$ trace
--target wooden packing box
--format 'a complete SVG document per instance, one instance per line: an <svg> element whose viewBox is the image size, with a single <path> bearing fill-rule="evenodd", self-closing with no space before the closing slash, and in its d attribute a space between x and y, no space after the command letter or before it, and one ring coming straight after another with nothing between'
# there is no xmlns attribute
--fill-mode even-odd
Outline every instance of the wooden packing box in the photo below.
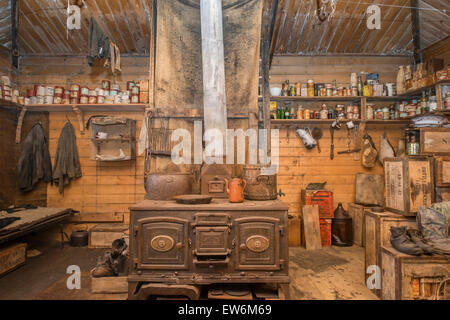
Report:
<svg viewBox="0 0 450 320"><path fill-rule="evenodd" d="M101 224L97 225L89 230L89 248L111 248L112 244L114 240L128 236L128 232L129 226L126 224L119 224L111 223L109 224Z"/></svg>
<svg viewBox="0 0 450 320"><path fill-rule="evenodd" d="M128 283L127 276L108 277L104 277L98 278L92 276L93 268L91 271L91 293L102 293L106 294L111 293L128 293Z"/></svg>
<svg viewBox="0 0 450 320"><path fill-rule="evenodd" d="M420 128L420 153L423 155L450 155L450 148L448 143L450 140L450 128Z"/></svg>
<svg viewBox="0 0 450 320"><path fill-rule="evenodd" d="M384 186L383 175L368 174L362 173L356 174L355 191L355 203L365 205L373 205L384 206Z"/></svg>
<svg viewBox="0 0 450 320"><path fill-rule="evenodd" d="M417 156L411 156L404 158L387 158L384 161L386 200L386 207L388 210L400 213L406 216L415 216L420 206L430 206L434 200L433 166L431 157Z"/></svg>
<svg viewBox="0 0 450 320"><path fill-rule="evenodd" d="M327 247L331 246L332 242L331 236L332 230L332 219L319 219L320 225L320 230L322 247Z"/></svg>
<svg viewBox="0 0 450 320"><path fill-rule="evenodd" d="M319 208L319 217L322 219L333 218L334 214L333 203L333 192L326 190L311 190L301 189L301 206L308 205L312 205L317 204Z"/></svg>
<svg viewBox="0 0 450 320"><path fill-rule="evenodd" d="M352 219L353 237L353 243L361 247L365 247L365 216L366 212L371 211L372 206L361 205L354 203L350 203L348 209L349 214Z"/></svg>
<svg viewBox="0 0 450 320"><path fill-rule="evenodd" d="M387 300L434 300L438 286L442 280L450 276L450 261L444 256L438 255L428 256L424 255L420 256L415 256L404 254L391 247L383 247L381 248L382 270L382 299Z"/></svg>
<svg viewBox="0 0 450 320"><path fill-rule="evenodd" d="M450 187L450 156L436 156L435 159L435 186L438 187Z"/></svg>
<svg viewBox="0 0 450 320"><path fill-rule="evenodd" d="M364 272L366 281L370 274L367 274L367 268L372 265L378 266L382 270L381 254L380 250L382 246L391 246L390 239L391 232L390 231L390 226L398 227L405 226L410 229L417 229L417 224L414 218L408 218L396 213L385 211L381 213L371 211L367 211L365 217L365 267ZM372 290L377 296L381 295L381 289L374 289Z"/></svg>
<svg viewBox="0 0 450 320"><path fill-rule="evenodd" d="M441 202L450 201L450 187L445 187L447 188L436 188L435 191L435 202Z"/></svg>
<svg viewBox="0 0 450 320"><path fill-rule="evenodd" d="M12 271L25 264L26 260L26 252L27 244L23 243L18 243L20 244L16 244L3 247L0 248L0 277L7 273Z"/></svg>

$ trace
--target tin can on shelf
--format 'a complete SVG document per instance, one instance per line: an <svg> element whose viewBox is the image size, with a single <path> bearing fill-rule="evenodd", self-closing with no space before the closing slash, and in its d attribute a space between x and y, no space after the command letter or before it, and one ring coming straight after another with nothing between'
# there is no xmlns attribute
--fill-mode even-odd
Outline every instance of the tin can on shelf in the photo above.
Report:
<svg viewBox="0 0 450 320"><path fill-rule="evenodd" d="M88 101L89 104L96 104L97 102L97 96L89 96Z"/></svg>
<svg viewBox="0 0 450 320"><path fill-rule="evenodd" d="M70 91L80 91L80 85L76 84L72 84L70 87Z"/></svg>
<svg viewBox="0 0 450 320"><path fill-rule="evenodd" d="M81 87L81 96L88 96L89 94L89 88L87 87Z"/></svg>
<svg viewBox="0 0 450 320"><path fill-rule="evenodd" d="M118 84L111 84L110 89L111 90L120 91L120 85Z"/></svg>
<svg viewBox="0 0 450 320"><path fill-rule="evenodd" d="M110 89L109 95L113 96L117 96L118 95L118 91L113 89L111 91Z"/></svg>
<svg viewBox="0 0 450 320"><path fill-rule="evenodd" d="M26 95L28 98L34 96L35 96L35 94L34 89L27 89L27 93Z"/></svg>
<svg viewBox="0 0 450 320"><path fill-rule="evenodd" d="M42 98L44 98L43 100L44 104L53 104L53 96L51 95L47 95Z"/></svg>
<svg viewBox="0 0 450 320"><path fill-rule="evenodd" d="M39 96L44 96L46 92L46 90L44 86L38 86L36 90L36 95Z"/></svg>
<svg viewBox="0 0 450 320"><path fill-rule="evenodd" d="M31 98L27 98L29 97L25 98L24 99L24 105L30 105L31 103Z"/></svg>
<svg viewBox="0 0 450 320"><path fill-rule="evenodd" d="M86 95L81 95L79 102L80 100L80 104L88 104L89 102L89 97Z"/></svg>
<svg viewBox="0 0 450 320"><path fill-rule="evenodd" d="M136 85L134 81L127 81L127 90L130 90L130 92L132 88L136 86L134 85Z"/></svg>
<svg viewBox="0 0 450 320"><path fill-rule="evenodd" d="M57 95L62 96L64 93L64 88L60 86L55 86L54 90L54 94L55 96Z"/></svg>
<svg viewBox="0 0 450 320"><path fill-rule="evenodd" d="M110 90L111 82L108 80L102 80L102 89L106 90Z"/></svg>
<svg viewBox="0 0 450 320"><path fill-rule="evenodd" d="M62 98L62 102L60 103L65 104L69 104L70 102L70 95L66 94L64 94Z"/></svg>
<svg viewBox="0 0 450 320"><path fill-rule="evenodd" d="M35 105L33 104L37 104L38 100L37 96L32 96L28 99L30 100L30 104Z"/></svg>
<svg viewBox="0 0 450 320"><path fill-rule="evenodd" d="M19 96L17 99L18 103L23 105L25 102L25 98L23 96Z"/></svg>
<svg viewBox="0 0 450 320"><path fill-rule="evenodd" d="M105 102L105 97L103 96L98 96L97 99L97 103L100 104L104 104Z"/></svg>
<svg viewBox="0 0 450 320"><path fill-rule="evenodd" d="M53 99L53 103L56 104L61 104L62 102L62 97L60 96L54 96Z"/></svg>
<svg viewBox="0 0 450 320"><path fill-rule="evenodd" d="M70 104L79 104L80 103L80 99L78 98L70 98Z"/></svg>
<svg viewBox="0 0 450 320"><path fill-rule="evenodd" d="M97 91L95 90L89 90L89 94L87 95L91 96L95 96L96 98L97 94Z"/></svg>
<svg viewBox="0 0 450 320"><path fill-rule="evenodd" d="M139 95L132 95L131 98L131 102L134 103L139 103Z"/></svg>
<svg viewBox="0 0 450 320"><path fill-rule="evenodd" d="M80 96L80 91L71 91L70 94L70 98L78 98L79 100Z"/></svg>

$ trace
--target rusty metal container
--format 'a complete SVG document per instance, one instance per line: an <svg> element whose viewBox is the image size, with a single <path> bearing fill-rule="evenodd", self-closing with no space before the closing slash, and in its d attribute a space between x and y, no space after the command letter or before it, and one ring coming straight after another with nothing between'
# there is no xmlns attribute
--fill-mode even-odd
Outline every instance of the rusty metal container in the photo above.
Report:
<svg viewBox="0 0 450 320"><path fill-rule="evenodd" d="M192 187L194 180L193 175L189 172L185 173L180 173L160 174L156 173L147 175L144 182L147 195L146 193L145 199L152 200L171 200L175 196L188 194L192 194Z"/></svg>
<svg viewBox="0 0 450 320"><path fill-rule="evenodd" d="M254 166L245 166L243 170L243 179L247 181L247 186L244 191L244 195L245 199L254 200L273 200L277 199L277 175L261 175L261 166L256 165Z"/></svg>

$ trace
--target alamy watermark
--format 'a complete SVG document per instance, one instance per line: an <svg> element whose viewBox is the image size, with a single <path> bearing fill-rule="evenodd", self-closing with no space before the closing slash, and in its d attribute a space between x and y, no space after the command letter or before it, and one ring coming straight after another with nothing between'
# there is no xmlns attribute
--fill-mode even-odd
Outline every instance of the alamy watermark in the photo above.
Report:
<svg viewBox="0 0 450 320"><path fill-rule="evenodd" d="M194 135L193 139L189 130L180 128L173 131L171 137L172 142L178 142L171 150L171 158L174 164L202 164L203 162L207 164L223 164L225 158L226 164L246 164L246 155L248 155L248 164L253 165L262 164L261 175L273 175L278 172L279 158L279 129L272 129L270 134L271 138L270 144L271 148L270 157L268 153L268 139L269 134L267 129L248 129L245 131L242 129L226 129L225 133L218 129L207 129L203 135L202 121L194 121ZM248 153L247 151L246 145L248 145ZM204 149L203 142L205 143Z"/></svg>

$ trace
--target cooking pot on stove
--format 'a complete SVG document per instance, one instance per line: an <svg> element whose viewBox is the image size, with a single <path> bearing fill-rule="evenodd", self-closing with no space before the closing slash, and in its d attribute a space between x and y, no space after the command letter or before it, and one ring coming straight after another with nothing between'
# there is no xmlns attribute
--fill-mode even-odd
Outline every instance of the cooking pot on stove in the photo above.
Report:
<svg viewBox="0 0 450 320"><path fill-rule="evenodd" d="M244 192L245 199L252 200L273 200L277 199L278 194L277 189L277 175L262 175L261 170L262 166L258 165L252 166L245 166L243 169L243 179L247 181L247 185Z"/></svg>
<svg viewBox="0 0 450 320"><path fill-rule="evenodd" d="M187 172L185 173L161 173L163 174L155 173L146 175L144 181L147 194L146 193L145 199L152 200L171 200L174 196L190 194L192 193L192 187L194 180L193 174Z"/></svg>

